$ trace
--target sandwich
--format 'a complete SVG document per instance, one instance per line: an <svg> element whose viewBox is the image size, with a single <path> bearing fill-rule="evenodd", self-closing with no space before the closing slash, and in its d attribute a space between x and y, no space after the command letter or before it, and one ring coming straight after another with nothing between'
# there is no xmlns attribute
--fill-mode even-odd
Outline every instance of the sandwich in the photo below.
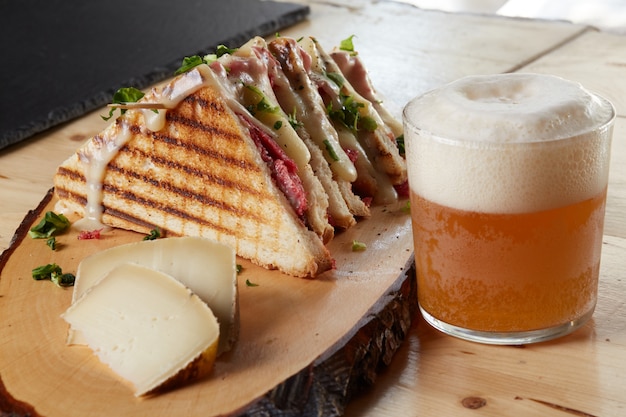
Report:
<svg viewBox="0 0 626 417"><path fill-rule="evenodd" d="M320 84L316 83L310 54L294 39L279 37L268 42L259 37L218 57L206 57L162 85L155 87L134 103L121 103L122 114L100 133L91 138L58 168L53 182L61 211L75 213L82 218L75 225L83 229L120 228L145 233L158 228L166 235L206 237L232 246L239 256L263 267L300 277L314 277L334 267L334 261L327 247L336 232L351 227L361 218L370 216L369 205L379 199L380 182L395 184L406 179L406 172L380 171L385 164L368 162L388 159L386 155L372 140L363 141L357 125L351 131L354 143L349 147L337 132L340 124L332 119L328 98L320 94ZM394 156L404 162L396 146ZM376 184L370 187L359 185L367 181ZM378 114L370 104L366 111ZM380 116L376 116L381 126L385 125Z"/></svg>

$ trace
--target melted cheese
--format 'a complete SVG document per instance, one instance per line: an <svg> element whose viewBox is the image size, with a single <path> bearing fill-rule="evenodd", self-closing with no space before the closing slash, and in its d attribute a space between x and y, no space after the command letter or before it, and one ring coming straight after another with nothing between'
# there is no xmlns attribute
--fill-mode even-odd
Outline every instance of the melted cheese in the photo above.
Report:
<svg viewBox="0 0 626 417"><path fill-rule="evenodd" d="M272 88L272 83L269 76L268 62L261 59L255 54L255 49L264 47L265 41L257 36L241 47L232 55L225 55L220 58L220 63L226 68L230 68L230 71L225 72L230 80L227 84L232 92L246 108L255 107L261 98L265 99L271 107L275 107L275 111L257 111L254 116L271 130L274 139L301 170L309 163L311 156L307 147L291 127L288 117L280 107ZM264 97L260 97L247 86L252 86L259 90ZM281 127L276 128L277 124Z"/></svg>
<svg viewBox="0 0 626 417"><path fill-rule="evenodd" d="M174 278L166 274L134 264L126 263L115 267L96 285L82 295L62 316L73 328L83 334L89 346L102 362L123 378L135 385L135 395L140 396L153 390L191 366L197 371L189 373L197 378L211 370L219 337L219 328L217 320L205 303ZM199 358L200 368L193 361Z"/></svg>
<svg viewBox="0 0 626 417"><path fill-rule="evenodd" d="M84 166L87 194L87 204L85 208L85 214L83 218L73 224L73 227L83 230L87 230L104 229L106 227L101 223L102 211L103 213L102 203L103 197L102 190L103 182L107 166L112 159L116 156L119 150L131 138L131 133L127 122L123 118L115 122L119 124L119 132L110 129L103 132L101 141L92 141L83 149L79 152L79 157Z"/></svg>
<svg viewBox="0 0 626 417"><path fill-rule="evenodd" d="M83 163L87 189L87 201L84 217L72 226L78 229L83 230L105 229L106 228L101 222L103 212L102 203L103 197L102 188L107 166L120 150L132 136L128 123L123 116L114 121L119 125L119 130L108 129L103 132L101 141L90 141L85 148L79 152L79 160ZM165 126L167 109L175 108L183 99L205 85L206 73L211 71L205 66L199 66L180 76L176 82L163 88L161 93L153 92L152 97L144 97L144 100L157 100L163 104L166 109L155 111L146 109L128 110L128 112L138 111L142 113L146 127L156 132Z"/></svg>
<svg viewBox="0 0 626 417"><path fill-rule="evenodd" d="M238 302L236 268L236 258L233 249L220 243L207 239L195 237L181 237L143 241L117 246L94 254L82 260L78 266L73 294L73 304L94 286L112 269L122 264L130 262L165 273L174 277L200 297L212 310L218 318L221 328L220 353L231 348L238 336ZM85 340L82 333L70 330L68 337L68 344L84 344Z"/></svg>
<svg viewBox="0 0 626 417"><path fill-rule="evenodd" d="M327 92L329 96L334 108L342 108L341 98L342 90L346 90L343 93L353 97L355 101L363 105L359 109L359 114L363 117L371 117L377 124L377 129L384 129L389 132L391 132L381 117L372 106L372 103L363 97L351 86L350 82L346 79L341 89L325 75L329 72L333 72L344 75L334 62L325 60L321 54L314 39L307 37L301 41L302 48L311 56L311 68L312 76L316 83ZM373 155L370 155L360 162L365 165L367 170L377 180L377 192L373 199L377 203L391 203L397 201L397 193L389 178L385 173L384 167L378 166L371 162L376 160ZM342 146L346 147L350 146L354 149L358 150L360 156L365 155L366 151L359 145L358 147L350 140L349 143L342 142ZM345 141L350 139L344 135L339 138ZM363 135L373 134L371 132L362 132ZM361 140L366 143L368 140Z"/></svg>
<svg viewBox="0 0 626 417"><path fill-rule="evenodd" d="M377 204L388 204L398 201L398 195L396 190L387 175L374 167L368 154L359 142L353 132L343 126L337 126L338 137L341 144L345 149L352 149L357 151L358 155L356 165L366 171L369 175L375 179L376 183L376 193L374 196L374 202Z"/></svg>

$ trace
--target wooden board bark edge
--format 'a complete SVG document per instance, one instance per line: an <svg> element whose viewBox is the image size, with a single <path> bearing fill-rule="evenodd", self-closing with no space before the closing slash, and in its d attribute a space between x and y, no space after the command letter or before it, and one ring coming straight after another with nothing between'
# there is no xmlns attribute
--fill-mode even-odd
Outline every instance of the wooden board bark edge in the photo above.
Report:
<svg viewBox="0 0 626 417"><path fill-rule="evenodd" d="M354 335L336 345L337 350L329 349L329 355L293 376L269 392L266 396L243 412L241 416L249 417L272 416L288 417L303 416L321 416L330 417L343 415L345 407L351 399L375 383L378 372L390 363L394 355L407 335L417 311L417 288L413 259L412 257L404 271L384 298L385 302L373 307L361 323L356 326Z"/></svg>
<svg viewBox="0 0 626 417"><path fill-rule="evenodd" d="M395 353L406 336L417 311L417 289L413 257L411 257L394 283L380 300L346 336L314 362L272 389L262 398L235 413L244 417L261 416L342 416L348 401L373 384L379 371L390 363ZM12 254L26 236L31 224L39 217L54 195L51 188L37 207L29 211L14 234L9 247L0 256L0 272ZM6 388L0 374L0 417L35 417L40 416L32 405L12 397Z"/></svg>

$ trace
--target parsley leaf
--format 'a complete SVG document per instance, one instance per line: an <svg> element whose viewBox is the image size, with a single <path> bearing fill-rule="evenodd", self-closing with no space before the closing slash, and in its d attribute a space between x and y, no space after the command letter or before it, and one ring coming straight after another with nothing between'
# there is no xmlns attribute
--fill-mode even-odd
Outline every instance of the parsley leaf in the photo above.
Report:
<svg viewBox="0 0 626 417"><path fill-rule="evenodd" d="M329 140L325 139L323 142L327 151L332 159L335 161L339 161L340 160L339 157L336 152Z"/></svg>
<svg viewBox="0 0 626 417"><path fill-rule="evenodd" d="M352 251L364 251L367 247L365 243L355 240L353 240L352 243Z"/></svg>
<svg viewBox="0 0 626 417"><path fill-rule="evenodd" d="M161 237L161 232L159 228L158 227L156 228L151 230L150 233L143 238L144 242L146 240L155 240Z"/></svg>
<svg viewBox="0 0 626 417"><path fill-rule="evenodd" d="M375 120L370 117L360 117L360 108L366 107L363 103L356 101L353 96L341 94L340 99L340 109L334 109L329 105L327 109L329 117L334 121L342 124L354 132L357 132L360 128L370 132L376 130L377 124Z"/></svg>
<svg viewBox="0 0 626 417"><path fill-rule="evenodd" d="M326 74L327 78L328 78L334 82L339 88L342 88L345 83L345 79L344 78L341 74L334 72L327 72Z"/></svg>
<svg viewBox="0 0 626 417"><path fill-rule="evenodd" d="M216 49L216 55L218 58L226 54L231 54L237 51L239 49L237 48L229 48L226 46L222 44L220 45L218 45Z"/></svg>
<svg viewBox="0 0 626 417"><path fill-rule="evenodd" d="M267 99L265 95L260 89L253 85L247 84L244 87L254 94L255 98L259 100L255 106L250 106L248 109L253 116L257 111L260 112L275 113L279 111L279 106L272 106Z"/></svg>
<svg viewBox="0 0 626 417"><path fill-rule="evenodd" d="M48 239L54 235L62 232L70 226L69 220L62 214L57 214L51 211L48 211L40 222L35 226L30 229L28 233L31 238L38 239Z"/></svg>
<svg viewBox="0 0 626 417"><path fill-rule="evenodd" d="M121 104L133 102L137 102L139 100L144 96L143 92L133 87L124 87L117 90L113 95L112 104ZM114 113L117 108L116 107L112 107L109 112L108 116L100 116L103 120L107 121L112 118ZM120 109L120 114L124 114L126 111L126 109Z"/></svg>
<svg viewBox="0 0 626 417"><path fill-rule="evenodd" d="M61 268L57 264L53 263L34 268L32 271L32 275L33 279L38 280L50 279L51 273L57 273L62 272Z"/></svg>
<svg viewBox="0 0 626 417"><path fill-rule="evenodd" d="M52 237L48 238L46 242L47 246L49 246L53 251L56 250L56 239L53 235Z"/></svg>
<svg viewBox="0 0 626 417"><path fill-rule="evenodd" d="M53 282L60 287L64 287L73 286L75 281L75 276L70 273L63 273L61 267L54 263L34 268L32 271L32 275L33 279L38 280L44 280L49 279Z"/></svg>
<svg viewBox="0 0 626 417"><path fill-rule="evenodd" d="M288 119L289 122L293 129L295 129L299 128L303 126L303 123L298 121L297 119L296 112L296 108L294 107L293 113L287 115Z"/></svg>
<svg viewBox="0 0 626 417"><path fill-rule="evenodd" d="M403 156L405 155L405 148L404 135L400 135L400 136L396 138L396 143L399 150L400 155Z"/></svg>
<svg viewBox="0 0 626 417"><path fill-rule="evenodd" d="M184 57L181 66L176 70L174 74L177 75L181 74L188 71L197 66L205 62L203 58L197 55L193 55L195 56Z"/></svg>
<svg viewBox="0 0 626 417"><path fill-rule="evenodd" d="M253 283L247 279L246 280L246 286L251 287L255 287L259 286L259 284Z"/></svg>
<svg viewBox="0 0 626 417"><path fill-rule="evenodd" d="M351 35L351 36L341 41L340 44L339 49L345 51L350 52L352 56L353 55L357 55L354 48L353 39L356 35Z"/></svg>
<svg viewBox="0 0 626 417"><path fill-rule="evenodd" d="M238 48L229 48L224 45L218 45L215 54L208 54L203 56L197 55L190 56L184 57L180 67L175 71L174 75L178 75L188 71L195 67L200 65L204 63L208 65L215 61L220 57L226 54L231 54L237 51Z"/></svg>

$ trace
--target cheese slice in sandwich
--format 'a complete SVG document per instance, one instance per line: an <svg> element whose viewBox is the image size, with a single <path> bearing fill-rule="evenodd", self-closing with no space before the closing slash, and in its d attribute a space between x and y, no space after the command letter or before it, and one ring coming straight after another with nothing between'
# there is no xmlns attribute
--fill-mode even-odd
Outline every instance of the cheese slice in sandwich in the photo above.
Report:
<svg viewBox="0 0 626 417"><path fill-rule="evenodd" d="M343 147L353 147L359 152L357 161L361 162L359 174L372 180L376 188L364 190L373 194L374 202L387 203L397 200L396 186L401 188L405 187L407 180L406 161L399 151L396 140L398 134L391 129L370 101L357 92L343 72L341 68L313 37L305 37L300 43L311 58L310 77L317 85L326 107L330 109L331 118L337 129L345 133ZM371 186L371 182L362 186ZM397 128L397 122L392 124ZM352 139L350 133L357 139ZM388 113L385 117L392 117Z"/></svg>
<svg viewBox="0 0 626 417"><path fill-rule="evenodd" d="M302 123L302 130L311 140L325 164L319 164L317 174L329 188L327 192L331 195L340 195L343 201L337 201L332 214L334 223L340 227L346 228L352 226L355 222L354 217L368 217L370 213L369 206L357 195L353 193L352 184L357 178L357 171L349 155L340 142L338 133L328 116L326 107L319 93L318 88L309 77L308 66L310 58L294 39L285 37L279 37L268 42L267 47L271 55L275 58L284 77L276 80L286 80L289 87L276 83L276 88L281 90L276 93L282 107L289 113L289 108L294 107L294 111L298 121Z"/></svg>
<svg viewBox="0 0 626 417"><path fill-rule="evenodd" d="M306 193L297 174L297 166L276 144L269 129L250 116L246 109L226 91L214 72L207 65L202 64L178 76L163 86L152 90L141 99L139 103L159 103L166 109L129 109L107 128L89 140L59 167L54 179L55 191L62 209L72 211L83 217L77 226L88 229L100 228L104 225L147 233L158 226L167 235L201 236L232 246L238 255L266 268L277 269L287 274L303 277L314 277L333 267L333 260L321 237L308 227L303 216L306 209Z"/></svg>

